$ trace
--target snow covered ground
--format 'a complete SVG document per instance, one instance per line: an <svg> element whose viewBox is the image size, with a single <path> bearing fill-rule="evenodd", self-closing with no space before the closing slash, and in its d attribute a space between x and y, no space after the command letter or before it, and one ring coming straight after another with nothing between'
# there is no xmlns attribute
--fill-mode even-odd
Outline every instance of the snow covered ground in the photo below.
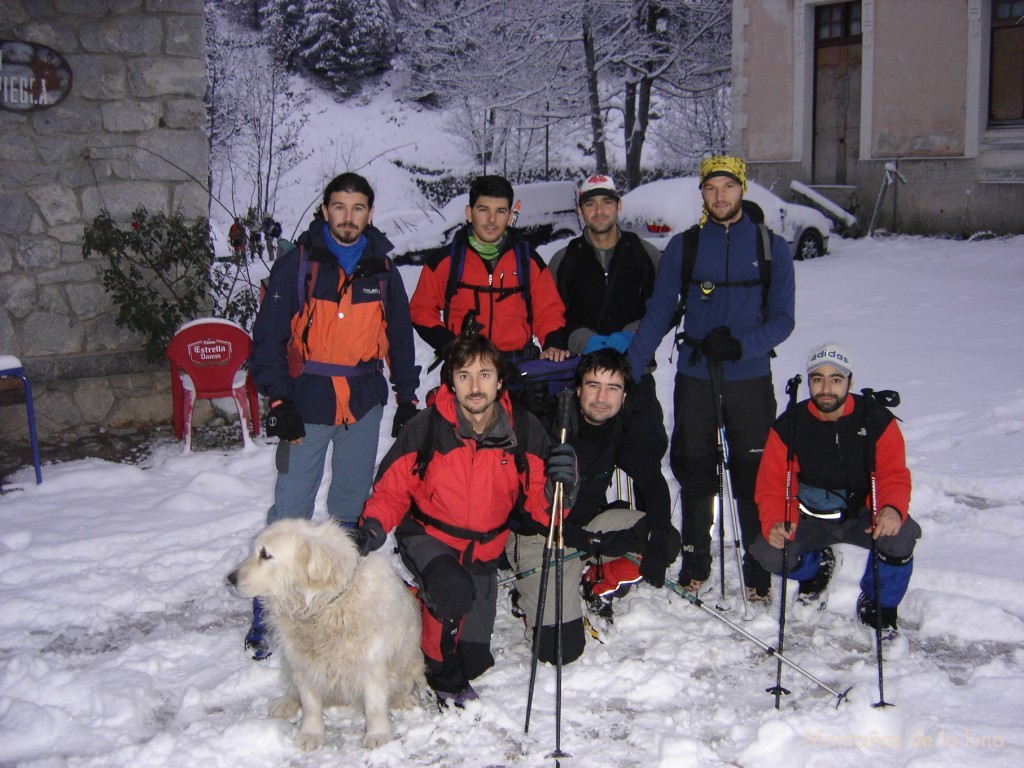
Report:
<svg viewBox="0 0 1024 768"><path fill-rule="evenodd" d="M792 691L777 712L765 689L774 683L776 662L725 626L668 591L642 587L617 604L615 624L565 671L561 745L577 766L994 766L1024 765L1024 575L1019 562L1024 533L1024 309L1024 237L973 242L896 237L855 242L833 238L830 256L797 265L797 327L773 364L780 403L786 379L802 370L805 353L816 341L839 339L853 354L856 387L897 388L915 487L911 512L924 526L911 587L900 613L906 642L885 663L885 698L897 706L880 710L872 638L855 627L852 617L864 552L846 548L827 611L815 623L787 622L786 656L832 687L853 687L849 702L835 708L833 696L787 668L782 683ZM258 438L253 448L183 454L174 446L161 447L140 467L86 459L44 467L44 483L37 487L30 467L18 472L0 508L0 766L444 766L544 766L554 745L554 670L540 668L530 735L522 734L530 659L520 623L509 614L504 594L493 643L498 665L476 681L481 700L443 715L430 706L395 714L397 739L372 753L361 750L362 718L348 708L329 711L326 748L302 754L290 742L294 724L267 719L268 700L280 693L277 657L258 665L241 648L250 606L227 589L224 575L243 558L270 505L274 475L272 443ZM777 640L777 611L742 623L735 610L726 616L772 646ZM672 405L668 341L658 352L661 400ZM402 268L411 291L417 268Z"/></svg>

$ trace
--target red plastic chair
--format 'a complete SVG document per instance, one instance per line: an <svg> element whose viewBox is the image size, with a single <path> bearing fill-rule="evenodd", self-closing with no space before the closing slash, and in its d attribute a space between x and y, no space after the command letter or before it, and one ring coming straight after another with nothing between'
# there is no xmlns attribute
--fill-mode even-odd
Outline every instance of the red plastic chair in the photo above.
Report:
<svg viewBox="0 0 1024 768"><path fill-rule="evenodd" d="M252 339L243 327L231 321L218 318L207 318L192 321L181 326L169 344L166 355L170 362L175 435L179 439L184 439L186 452L191 449L191 423L194 404L197 399L233 398L238 410L244 445L250 445L249 424L254 435L259 435L259 402L255 383L247 368L243 369L252 353Z"/></svg>

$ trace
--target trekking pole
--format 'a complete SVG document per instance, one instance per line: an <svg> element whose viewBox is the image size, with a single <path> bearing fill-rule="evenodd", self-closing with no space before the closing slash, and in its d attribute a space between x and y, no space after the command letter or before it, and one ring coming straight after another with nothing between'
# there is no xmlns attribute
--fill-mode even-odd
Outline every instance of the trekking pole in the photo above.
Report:
<svg viewBox="0 0 1024 768"><path fill-rule="evenodd" d="M881 613L878 551L875 535L878 514L877 489L877 480L875 462L875 453L872 447L870 451L870 460L869 476L870 480L871 526L871 552L873 575L873 587L875 606L875 628L876 656L878 676L879 700L871 706L877 708L882 708L894 705L884 700L883 661L881 624Z"/></svg>
<svg viewBox="0 0 1024 768"><path fill-rule="evenodd" d="M833 695L837 699L836 708L844 701L849 701L848 694L853 685L840 692L836 690L799 665L784 656L782 652L764 642L724 616L716 610L710 607L698 597L687 591L679 584L666 580L666 585L675 593L703 611L726 625L741 636L749 640L766 652L770 656L775 656L782 662L821 688ZM624 557L639 566L640 560L634 554L626 554Z"/></svg>
<svg viewBox="0 0 1024 768"><path fill-rule="evenodd" d="M524 733L528 733L532 708L532 704L535 687L542 625L548 578L557 526L556 519L562 517L563 495L562 483L557 483L555 487L551 510L551 519L543 553L540 580L538 592L538 604L533 631L530 676L528 690L528 697L524 728Z"/></svg>
<svg viewBox="0 0 1024 768"><path fill-rule="evenodd" d="M555 749L546 755L547 758L555 758L555 765L560 766L558 759L564 757L571 757L571 754L562 751L560 745L561 723L562 685L563 657L562 640L564 601L564 532L563 521L564 515L560 513L557 518L555 585L556 622L555 627L556 681L555 728ZM560 427L560 440L564 443L567 437L573 399L572 391L565 390L558 397L558 423ZM564 495L559 506L564 506ZM564 488L560 488L560 495L564 494ZM541 604L541 615L543 612L543 604ZM541 636L538 629L536 637Z"/></svg>
<svg viewBox="0 0 1024 768"><path fill-rule="evenodd" d="M528 733L534 693L549 570L553 549L557 548L556 573L556 615L555 638L556 670L556 749L547 756L557 758L570 756L560 750L562 654L561 650L562 588L563 570L562 555L564 540L562 523L564 500L564 489L562 483L556 483L548 535L545 545L534 630L527 708L524 729L524 733ZM560 444L564 444L567 440L574 398L573 390L566 390L558 394L557 417Z"/></svg>
<svg viewBox="0 0 1024 768"><path fill-rule="evenodd" d="M721 460L718 464L718 489L714 501L713 518L716 522L718 529L719 555L718 561L720 574L720 596L715 607L722 612L731 610L731 606L727 600L725 580L725 551L724 496L724 475Z"/></svg>
<svg viewBox="0 0 1024 768"><path fill-rule="evenodd" d="M787 382L785 392L789 397L787 409L790 420L788 432L787 463L785 489L785 517L784 522L785 538L783 546L783 557L778 644L780 655L784 649L787 589L789 574L789 541L792 518L793 486L793 475L795 448L796 406L798 389L802 379L798 373ZM781 694L789 695L790 691L781 685L782 671L782 658L777 661L776 685L765 690L775 696L775 708L779 710Z"/></svg>
<svg viewBox="0 0 1024 768"><path fill-rule="evenodd" d="M743 570L740 523L732 488L729 454L724 422L723 399L723 373L721 361L708 361L711 380L711 389L714 402L717 431L716 439L719 463L720 513L720 567L722 579L721 594L724 602L724 521L726 506L729 512L732 528L741 598L743 606L743 619L748 620L754 618L750 612L746 594L746 586ZM728 610L728 604L717 606L720 610Z"/></svg>

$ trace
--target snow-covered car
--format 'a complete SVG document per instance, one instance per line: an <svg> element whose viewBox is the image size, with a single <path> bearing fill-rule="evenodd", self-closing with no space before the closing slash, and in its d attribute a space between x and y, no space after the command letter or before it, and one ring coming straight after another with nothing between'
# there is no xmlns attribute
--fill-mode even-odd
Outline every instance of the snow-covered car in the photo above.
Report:
<svg viewBox="0 0 1024 768"><path fill-rule="evenodd" d="M521 204L516 226L534 247L557 239L574 236L579 233L579 222L576 211L576 185L570 181L513 184L516 202ZM421 220L412 228L408 227L409 217L405 217L402 226L390 221L381 227L395 246L392 255L398 264L420 263L426 255L450 241L458 228L466 223L465 209L468 204L468 191L458 196L439 209L424 212Z"/></svg>
<svg viewBox="0 0 1024 768"><path fill-rule="evenodd" d="M672 236L682 232L698 222L703 206L698 177L691 176L656 181L641 185L623 196L620 224L624 229L634 232L662 250ZM828 218L813 208L785 201L755 182L748 180L748 188L744 198L754 202L764 211L766 224L789 243L797 260L816 258L827 253L832 226Z"/></svg>

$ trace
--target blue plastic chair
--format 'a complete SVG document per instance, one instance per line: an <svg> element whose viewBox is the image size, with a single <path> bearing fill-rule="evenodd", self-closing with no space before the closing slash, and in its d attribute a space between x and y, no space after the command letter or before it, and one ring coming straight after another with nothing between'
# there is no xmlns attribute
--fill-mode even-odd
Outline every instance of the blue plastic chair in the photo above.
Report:
<svg viewBox="0 0 1024 768"><path fill-rule="evenodd" d="M8 355L0 355L0 378L6 378L10 377L19 378L22 382L27 411L30 441L37 484L42 484L42 476L31 387L30 383L18 358Z"/></svg>

